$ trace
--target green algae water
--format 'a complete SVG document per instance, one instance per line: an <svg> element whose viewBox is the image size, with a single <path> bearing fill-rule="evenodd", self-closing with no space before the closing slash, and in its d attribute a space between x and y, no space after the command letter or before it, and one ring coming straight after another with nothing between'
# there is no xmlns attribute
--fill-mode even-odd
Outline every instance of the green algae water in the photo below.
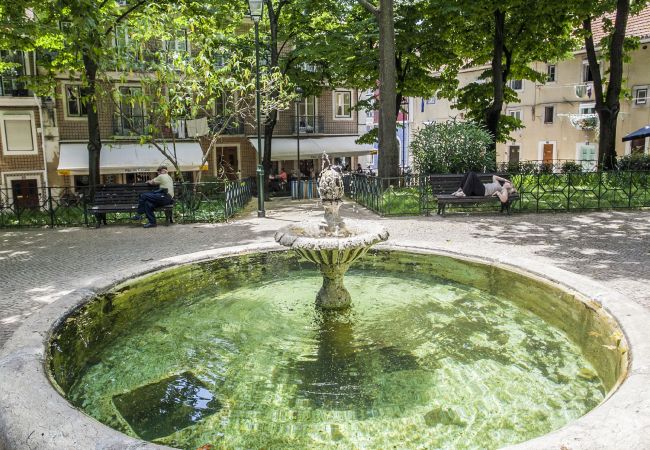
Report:
<svg viewBox="0 0 650 450"><path fill-rule="evenodd" d="M344 277L354 305L345 313L319 313L313 304L322 280L315 268L284 252L222 260L163 272L119 288L70 317L52 344L50 365L53 377L70 401L100 421L129 435L184 449L195 449L208 444L221 449L273 449L496 448L545 434L585 414L606 397L606 386L595 368L569 336L509 298L431 275L413 256L410 269L391 270L390 258L370 257Z"/></svg>

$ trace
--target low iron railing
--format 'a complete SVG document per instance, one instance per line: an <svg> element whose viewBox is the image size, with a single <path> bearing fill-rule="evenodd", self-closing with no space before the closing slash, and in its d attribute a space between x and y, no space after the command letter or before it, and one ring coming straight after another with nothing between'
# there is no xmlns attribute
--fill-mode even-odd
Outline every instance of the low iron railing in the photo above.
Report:
<svg viewBox="0 0 650 450"><path fill-rule="evenodd" d="M0 228L25 227L38 227L85 226L94 225L94 217L89 213L88 188L77 188L49 186L45 187L23 187L19 189L5 188L0 190ZM175 185L175 194L174 221L181 223L206 222L219 222L227 219L243 208L252 196L252 179L245 179L238 181L233 181L202 183L184 183ZM110 221L127 221L129 213L117 213L109 216Z"/></svg>
<svg viewBox="0 0 650 450"><path fill-rule="evenodd" d="M575 211L650 207L650 171L600 171L602 172L532 173L514 174L508 175L519 193L519 199L512 205L512 210L525 212L562 211ZM414 175L395 178L382 178L351 173L344 181L347 195L358 203L383 216L429 215L438 208L435 197L440 192L433 192L429 181L430 175ZM498 205L483 205L476 207L482 209L497 209Z"/></svg>

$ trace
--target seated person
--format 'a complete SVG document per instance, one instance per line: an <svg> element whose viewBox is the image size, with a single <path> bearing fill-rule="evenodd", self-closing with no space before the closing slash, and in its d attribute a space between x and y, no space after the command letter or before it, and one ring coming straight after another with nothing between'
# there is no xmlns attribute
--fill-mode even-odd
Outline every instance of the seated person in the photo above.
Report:
<svg viewBox="0 0 650 450"><path fill-rule="evenodd" d="M493 174L492 183L482 183L476 173L471 171L466 173L461 181L460 186L456 192L452 193L452 195L460 197L469 196L497 196L502 203L507 203L510 194L517 192L511 181Z"/></svg>
<svg viewBox="0 0 650 450"><path fill-rule="evenodd" d="M278 176L279 184L281 190L287 189L286 188L288 178L288 174L286 172L284 168L282 168Z"/></svg>

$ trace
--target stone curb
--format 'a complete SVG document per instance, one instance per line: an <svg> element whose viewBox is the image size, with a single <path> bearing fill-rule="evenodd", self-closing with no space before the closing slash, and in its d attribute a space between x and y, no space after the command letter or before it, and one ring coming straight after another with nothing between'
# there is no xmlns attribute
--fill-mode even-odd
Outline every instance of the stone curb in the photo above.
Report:
<svg viewBox="0 0 650 450"><path fill-rule="evenodd" d="M30 317L14 334L0 352L0 450L28 449L162 449L169 448L131 438L104 425L69 404L50 383L45 372L45 347L51 333L58 323L72 311L96 295L126 280L177 265L225 256L262 251L283 250L279 245L269 243L245 245L181 255L145 264L139 270L110 275L100 279L89 289L77 290L48 305ZM581 418L554 432L508 448L515 449L563 449L569 450L588 449L646 449L650 437L650 314L643 307L619 294L585 277L527 258L481 258L467 252L449 252L418 242L403 241L399 244L380 244L376 248L438 254L490 264L540 278L597 301L618 320L627 338L632 354L632 358L627 380L599 406Z"/></svg>

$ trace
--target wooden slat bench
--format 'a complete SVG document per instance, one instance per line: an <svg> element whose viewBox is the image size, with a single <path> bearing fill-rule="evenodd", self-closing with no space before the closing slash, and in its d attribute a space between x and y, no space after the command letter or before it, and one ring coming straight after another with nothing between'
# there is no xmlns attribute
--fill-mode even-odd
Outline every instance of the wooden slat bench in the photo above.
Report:
<svg viewBox="0 0 650 450"><path fill-rule="evenodd" d="M458 205L487 203L496 201L500 202L499 198L495 196L472 196L458 197L450 194L457 190L463 177L462 173L452 175L434 175L430 176L430 183L432 190L432 194L437 198L437 214L441 215L445 214L447 205ZM509 196L508 202L501 204L501 214L505 211L510 215L510 207L513 201L519 198L519 194L515 193ZM478 174L479 178L481 182L486 183L492 182L492 174ZM507 179L507 175L499 175Z"/></svg>
<svg viewBox="0 0 650 450"><path fill-rule="evenodd" d="M155 187L147 184L121 185L101 185L96 188L94 202L88 206L88 212L95 216L95 225L98 229L103 221L106 226L106 213L112 213L123 212L135 214L137 210L140 194L154 191ZM165 214L167 224L173 223L173 213L174 204L154 208L157 211L162 210Z"/></svg>

